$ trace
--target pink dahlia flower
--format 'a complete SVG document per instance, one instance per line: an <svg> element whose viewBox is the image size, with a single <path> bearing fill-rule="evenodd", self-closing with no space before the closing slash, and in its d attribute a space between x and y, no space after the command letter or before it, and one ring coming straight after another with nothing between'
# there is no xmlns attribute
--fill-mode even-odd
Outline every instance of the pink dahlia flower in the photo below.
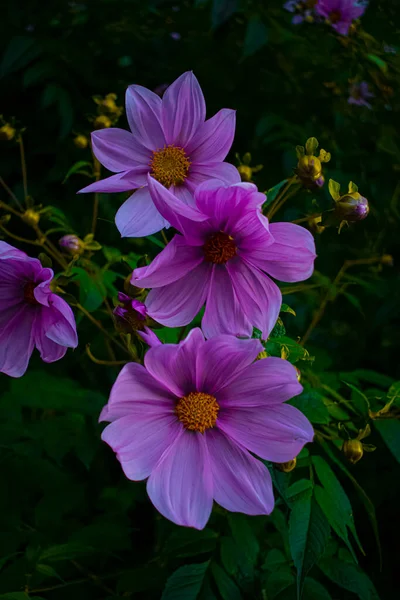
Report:
<svg viewBox="0 0 400 600"><path fill-rule="evenodd" d="M276 322L281 306L281 292L270 276L285 282L295 282L305 280L312 274L315 255L314 239L308 230L291 223L269 223L259 210L266 197L253 184L241 183L226 187L221 182L214 180L201 184L195 192L195 206L189 206L149 176L149 186L155 205L160 212L179 232L149 266L136 269L133 273L131 283L139 287L153 288L146 299L147 312L158 322L170 327L185 325L191 322L205 303L206 307L201 326L207 338L224 333L242 336L251 336L254 327L260 329L265 340Z"/></svg>
<svg viewBox="0 0 400 600"><path fill-rule="evenodd" d="M108 169L116 174L85 187L81 192L121 192L139 188L119 209L116 216L116 224L123 237L143 237L157 232L168 224L153 203L147 187L147 174L149 173L184 202L188 204L192 203L193 192L198 184L212 177L218 178L227 183L235 183L240 181L239 173L233 165L223 162L231 147L235 130L235 110L223 109L210 119L205 121L206 109L204 97L196 77L190 72L186 72L170 85L161 99L157 94L141 86L133 85L128 88L126 95L126 112L131 132L116 128L101 129L92 133L92 145L95 156Z"/></svg>
<svg viewBox="0 0 400 600"><path fill-rule="evenodd" d="M38 259L29 257L23 252L0 240L0 371L12 377L20 377L25 373L34 347L39 350L42 360L49 363L61 359L65 354L68 347L76 348L78 342L74 315L69 305L60 297L51 291L49 284L53 278L53 270L43 267Z"/></svg>
<svg viewBox="0 0 400 600"><path fill-rule="evenodd" d="M366 4L356 0L318 0L315 9L320 16L325 17L339 34L347 35L351 25L354 20L360 17L364 14L366 8Z"/></svg>
<svg viewBox="0 0 400 600"><path fill-rule="evenodd" d="M132 362L123 368L112 389L109 401L101 413L100 420L110 422L101 437L116 453L125 474L130 480L142 480L148 478L147 491L153 504L164 516L177 524L202 529L208 521L214 500L227 510L253 515L268 514L273 510L274 502L271 480L268 470L251 452L265 460L281 463L291 461L313 437L313 427L298 409L283 403L302 391L302 386L298 383L295 368L287 361L271 357L254 362L263 347L257 339L243 340L225 335L205 341L201 329L193 329L184 342L177 345L167 344L151 348L145 355L145 367Z"/></svg>

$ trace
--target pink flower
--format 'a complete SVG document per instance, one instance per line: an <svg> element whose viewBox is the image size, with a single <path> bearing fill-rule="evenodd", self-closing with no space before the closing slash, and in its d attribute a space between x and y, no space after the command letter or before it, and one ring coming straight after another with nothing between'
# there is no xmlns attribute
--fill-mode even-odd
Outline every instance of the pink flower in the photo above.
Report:
<svg viewBox="0 0 400 600"><path fill-rule="evenodd" d="M34 347L39 350L42 360L49 363L61 359L65 354L68 346L74 348L78 345L75 320L72 310L64 300L52 292L49 285L53 277L53 270L43 267L38 259L28 257L25 253L0 240L0 371L12 377L21 377L25 372Z"/></svg>
<svg viewBox="0 0 400 600"><path fill-rule="evenodd" d="M156 335L147 325L147 309L145 304L136 299L132 299L127 295L119 291L118 295L118 299L121 305L116 307L113 312L117 320L128 332L135 331L149 346L153 346L161 344L160 340Z"/></svg>
<svg viewBox="0 0 400 600"><path fill-rule="evenodd" d="M132 133L118 128L101 129L92 133L92 146L97 159L108 169L116 174L88 186L80 192L121 192L139 188L119 209L116 216L116 224L123 237L140 237L152 234L169 225L153 204L147 186L147 174L149 173L187 204L191 204L193 193L197 185L211 177L215 177L227 183L235 183L240 181L239 173L233 165L223 162L232 145L235 129L235 110L223 109L210 119L205 121L206 108L203 94L196 78L190 71L182 75L168 87L162 99L152 91L137 85L129 86L126 95L126 113Z"/></svg>
<svg viewBox="0 0 400 600"><path fill-rule="evenodd" d="M125 474L130 480L142 480L148 478L147 491L153 504L164 516L177 524L203 529L208 521L214 500L227 510L253 515L268 514L273 510L274 502L271 480L268 470L251 452L265 460L282 463L292 460L313 437L313 427L298 409L283 403L302 391L302 386L298 383L295 368L287 361L271 357L254 362L263 347L257 339L241 340L225 335L205 341L201 329L193 329L184 342L177 345L167 344L151 348L145 356L145 367L132 362L123 368L112 389L109 401L101 413L100 420L112 422L104 430L102 438L115 451Z"/></svg>
<svg viewBox="0 0 400 600"><path fill-rule="evenodd" d="M339 34L348 35L350 27L353 21L363 15L366 9L366 4L356 0L318 0L315 9L320 16L325 17Z"/></svg>
<svg viewBox="0 0 400 600"><path fill-rule="evenodd" d="M269 223L259 208L266 199L253 184L241 183L227 187L215 180L201 184L194 193L195 206L189 206L149 176L149 188L155 205L165 219L180 232L155 259L151 265L136 269L133 273L131 283L139 287L153 288L147 297L146 304L149 315L162 324L171 327L189 324L205 303L206 307L202 323L202 329L207 338L223 333L250 337L254 326L260 329L265 340L268 336L277 319L281 305L281 291L268 275L285 282L295 282L305 280L312 274L315 255L314 239L308 230L291 223Z"/></svg>

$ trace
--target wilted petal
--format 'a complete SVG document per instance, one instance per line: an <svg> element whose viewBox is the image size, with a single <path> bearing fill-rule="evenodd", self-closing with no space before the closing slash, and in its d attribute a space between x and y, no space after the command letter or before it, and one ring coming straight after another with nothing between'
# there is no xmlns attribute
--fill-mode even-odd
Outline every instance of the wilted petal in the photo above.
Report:
<svg viewBox="0 0 400 600"><path fill-rule="evenodd" d="M229 109L221 109L218 113L202 124L199 130L187 146L186 150L192 162L198 163L219 162L224 160L228 153L232 145L235 133L236 117L236 111Z"/></svg>
<svg viewBox="0 0 400 600"><path fill-rule="evenodd" d="M116 225L122 237L144 237L156 233L165 227L167 223L155 206L150 195L148 186L139 189L130 196L119 209L115 218Z"/></svg>
<svg viewBox="0 0 400 600"><path fill-rule="evenodd" d="M271 477L268 470L260 461L256 459L217 429L211 429L206 432L206 440L209 451L213 480L215 501L224 508L232 512L240 512L251 515L270 514L274 507L274 498Z"/></svg>
<svg viewBox="0 0 400 600"><path fill-rule="evenodd" d="M147 484L147 490L151 500L158 511L170 520L179 525L203 529L207 523L212 510L213 494L213 485L208 452L205 439L202 434L182 431L175 441L163 455L160 461L152 472Z"/></svg>
<svg viewBox="0 0 400 600"><path fill-rule="evenodd" d="M161 110L162 102L160 97L153 92L139 85L130 85L126 92L126 112L129 125L134 137L143 146L151 151L163 148L166 142L161 123Z"/></svg>

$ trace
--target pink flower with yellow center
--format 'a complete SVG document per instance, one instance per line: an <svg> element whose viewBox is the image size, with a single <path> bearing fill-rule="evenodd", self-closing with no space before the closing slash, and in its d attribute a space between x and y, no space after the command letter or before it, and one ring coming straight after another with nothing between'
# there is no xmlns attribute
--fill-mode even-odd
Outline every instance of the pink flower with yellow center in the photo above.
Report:
<svg viewBox="0 0 400 600"><path fill-rule="evenodd" d="M131 85L126 92L126 113L131 132L116 128L101 129L92 133L92 147L95 155L102 165L116 174L85 187L81 192L123 192L139 188L119 209L116 216L116 224L123 237L143 237L159 231L169 224L154 206L147 185L148 173L187 204L193 203L193 194L198 184L214 176L226 183L240 182L240 175L233 165L223 162L231 147L235 130L235 110L223 109L206 121L206 106L202 91L196 78L191 71L182 75L168 87L162 99L155 93L139 85Z"/></svg>
<svg viewBox="0 0 400 600"><path fill-rule="evenodd" d="M100 420L110 422L101 437L115 452L125 474L131 480L147 480L147 491L152 502L159 512L176 524L202 529L208 521L214 500L227 510L252 515L270 514L274 506L273 490L269 471L253 454L267 461L285 463L295 458L305 444L313 440L313 427L302 413L285 402L302 391L295 369L290 363L279 358L270 357L254 362L263 347L257 339L241 340L225 334L205 342L201 329L193 329L183 343L154 346L145 355L144 366L132 362L123 368L112 389L109 401L101 413Z"/></svg>

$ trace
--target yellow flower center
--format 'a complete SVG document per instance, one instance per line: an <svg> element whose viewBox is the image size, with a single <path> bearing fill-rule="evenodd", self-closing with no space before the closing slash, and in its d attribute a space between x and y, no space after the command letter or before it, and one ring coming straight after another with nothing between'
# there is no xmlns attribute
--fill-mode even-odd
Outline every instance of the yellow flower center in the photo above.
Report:
<svg viewBox="0 0 400 600"><path fill-rule="evenodd" d="M36 299L34 293L34 289L36 288L36 284L33 282L28 282L24 287L24 301L31 305L37 305L39 304Z"/></svg>
<svg viewBox="0 0 400 600"><path fill-rule="evenodd" d="M184 182L188 175L189 168L191 163L183 148L172 145L169 145L161 149L154 151L152 159L150 163L151 171L151 175L164 186L168 188L173 185L179 185Z"/></svg>
<svg viewBox="0 0 400 600"><path fill-rule="evenodd" d="M233 237L226 233L220 231L210 236L206 241L203 247L206 262L211 262L215 264L224 264L236 255L237 249Z"/></svg>
<svg viewBox="0 0 400 600"><path fill-rule="evenodd" d="M175 408L176 415L185 428L191 431L196 431L203 433L208 429L214 427L218 416L219 406L215 397L209 394L200 392L192 392L179 400Z"/></svg>

